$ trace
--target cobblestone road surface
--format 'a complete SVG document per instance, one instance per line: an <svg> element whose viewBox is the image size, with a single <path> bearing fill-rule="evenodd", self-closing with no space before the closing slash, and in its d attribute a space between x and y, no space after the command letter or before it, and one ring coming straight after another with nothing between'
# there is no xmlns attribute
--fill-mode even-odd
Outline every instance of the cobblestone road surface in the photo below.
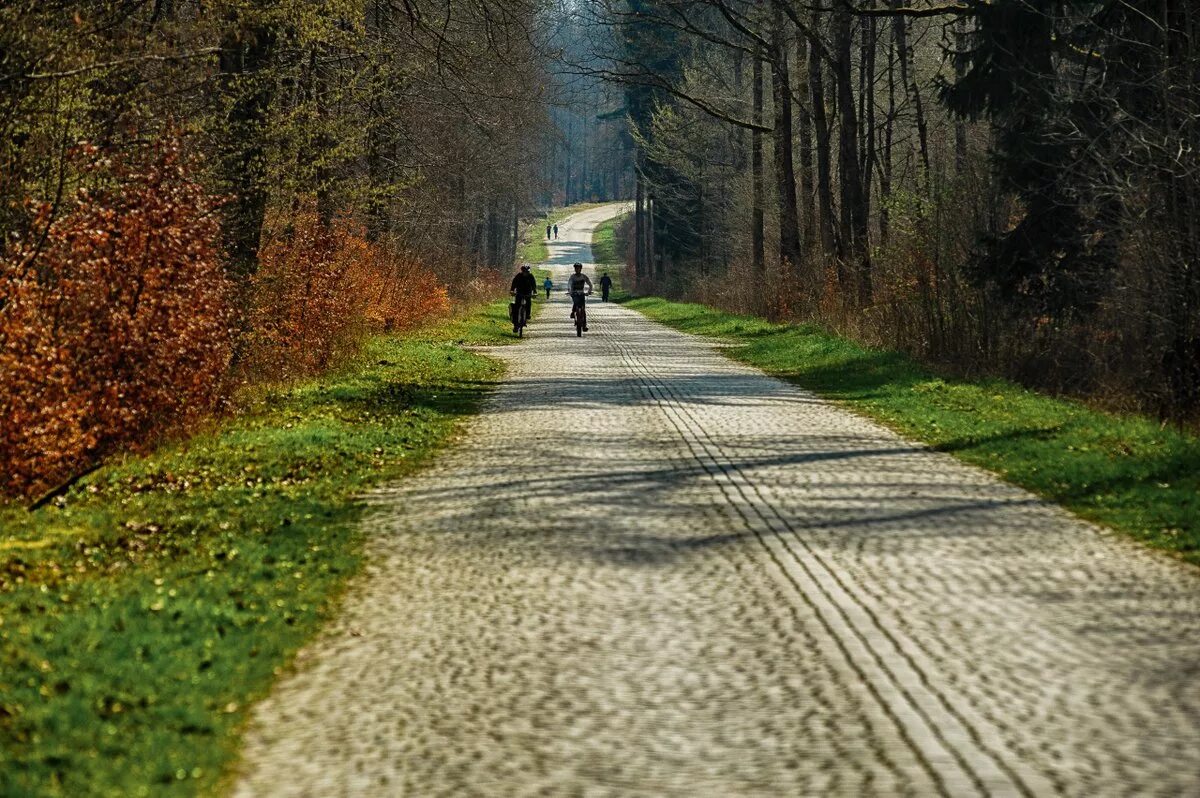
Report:
<svg viewBox="0 0 1200 798"><path fill-rule="evenodd" d="M509 378L460 444L427 472L373 497L369 568L350 593L342 616L259 708L248 741L240 795L585 796L1064 795L1200 795L1200 581L1194 571L1101 534L1025 493L722 356L709 345L618 307L591 303L591 333L576 340L561 297L532 326L526 343L496 352L510 362ZM604 209L564 223L553 255L560 264L585 258L590 230Z"/></svg>

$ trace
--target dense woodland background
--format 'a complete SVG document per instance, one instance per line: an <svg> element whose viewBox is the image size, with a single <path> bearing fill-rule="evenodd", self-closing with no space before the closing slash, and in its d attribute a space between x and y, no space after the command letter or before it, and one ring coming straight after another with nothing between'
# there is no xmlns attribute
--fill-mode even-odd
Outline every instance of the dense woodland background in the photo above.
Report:
<svg viewBox="0 0 1200 798"><path fill-rule="evenodd" d="M1186 0L1074 2L1067 0L829 0L610 0L586 7L594 56L574 66L625 85L628 114L638 146L637 216L633 258L642 287L783 318L813 319L853 336L963 371L1008 375L1029 384L1177 419L1195 418L1200 406L1200 53L1197 49L1199 8Z"/></svg>
<svg viewBox="0 0 1200 798"><path fill-rule="evenodd" d="M543 199L543 148L557 142L551 115L571 108L546 71L551 37L537 34L542 7L523 0L483 3L454 0L271 0L17 0L0 5L0 231L6 244L0 275L0 490L34 494L121 449L149 441L221 406L238 384L320 371L355 349L364 331L409 326L463 298L499 286L516 253L519 215Z"/></svg>
<svg viewBox="0 0 1200 798"><path fill-rule="evenodd" d="M123 449L141 446L221 408L240 385L319 372L352 354L367 331L399 329L505 286L523 231L551 205L634 198L629 275L638 288L788 319L806 320L964 372L1005 375L1038 386L1184 422L1200 412L1200 65L1196 8L1184 0L1078 2L1031 0L577 0L10 0L0 6L0 462L0 493L36 495Z"/></svg>

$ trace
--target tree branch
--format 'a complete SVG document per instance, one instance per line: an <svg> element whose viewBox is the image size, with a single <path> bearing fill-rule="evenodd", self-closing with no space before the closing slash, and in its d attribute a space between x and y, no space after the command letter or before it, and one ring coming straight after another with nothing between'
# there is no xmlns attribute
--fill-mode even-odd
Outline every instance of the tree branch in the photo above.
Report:
<svg viewBox="0 0 1200 798"><path fill-rule="evenodd" d="M66 78L86 73L92 71L101 70L134 63L151 62L168 62L181 61L213 55L220 53L223 48L217 47L208 47L194 52L169 55L144 55L107 62L91 64L73 69L50 73L30 73L24 77L31 80L50 80Z"/></svg>

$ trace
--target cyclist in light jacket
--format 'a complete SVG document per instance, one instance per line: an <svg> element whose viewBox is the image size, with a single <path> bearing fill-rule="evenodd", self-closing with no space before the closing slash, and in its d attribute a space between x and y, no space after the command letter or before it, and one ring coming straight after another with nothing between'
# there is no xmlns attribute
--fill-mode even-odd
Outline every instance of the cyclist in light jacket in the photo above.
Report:
<svg viewBox="0 0 1200 798"><path fill-rule="evenodd" d="M572 310L570 316L574 320L577 310L585 306L585 297L592 292L592 284L589 277L582 272L583 267L582 263L576 262L574 266L574 273L567 278L567 292L572 298ZM587 331L586 324L583 329Z"/></svg>

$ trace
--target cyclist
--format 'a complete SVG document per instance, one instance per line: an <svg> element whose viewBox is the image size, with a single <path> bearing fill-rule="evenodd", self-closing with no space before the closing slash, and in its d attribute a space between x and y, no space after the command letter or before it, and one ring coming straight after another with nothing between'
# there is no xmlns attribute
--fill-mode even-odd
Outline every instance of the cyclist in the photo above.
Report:
<svg viewBox="0 0 1200 798"><path fill-rule="evenodd" d="M510 291L519 305L514 304L514 333L520 332L516 320L516 312L520 304L524 306L526 320L530 319L532 296L537 290L536 280L531 272L528 264L523 264L511 282Z"/></svg>
<svg viewBox="0 0 1200 798"><path fill-rule="evenodd" d="M570 318L575 319L576 311L585 307L585 297L592 292L592 284L589 277L582 273L583 265L579 262L573 263L574 273L567 278L567 291L572 297L573 304ZM586 323L582 330L587 331Z"/></svg>

